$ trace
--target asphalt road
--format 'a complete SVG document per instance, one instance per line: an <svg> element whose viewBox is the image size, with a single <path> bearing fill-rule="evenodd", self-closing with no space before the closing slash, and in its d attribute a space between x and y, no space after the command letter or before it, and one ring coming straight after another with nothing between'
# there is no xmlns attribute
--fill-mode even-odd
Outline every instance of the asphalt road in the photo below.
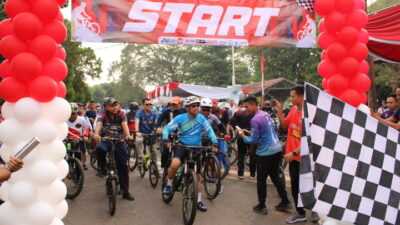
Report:
<svg viewBox="0 0 400 225"><path fill-rule="evenodd" d="M107 209L107 200L106 200L104 179L97 177L91 168L86 173L86 178L84 188L81 194L74 200L69 202L69 212L64 221L66 225L182 225L181 202L181 196L178 192L170 205L166 205L161 199L160 184L155 190L151 187L147 176L143 179L139 177L137 171L131 173L130 188L132 193L136 199L133 203L119 198L117 202L117 210L114 217L109 216ZM224 192L215 200L211 202L206 200L209 209L207 213L198 212L194 225L281 225L286 224L285 220L290 214L275 211L274 206L279 203L279 198L275 189L272 185L268 185L268 201L269 215L260 215L256 214L252 211L252 207L257 203L256 199L256 185L254 180L247 179L240 181L235 176L228 176L224 181Z"/></svg>

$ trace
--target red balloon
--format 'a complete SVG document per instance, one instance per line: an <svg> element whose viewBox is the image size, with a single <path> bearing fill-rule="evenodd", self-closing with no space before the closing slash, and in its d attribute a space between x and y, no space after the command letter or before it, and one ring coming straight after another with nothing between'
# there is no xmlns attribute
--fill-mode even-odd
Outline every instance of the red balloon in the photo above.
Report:
<svg viewBox="0 0 400 225"><path fill-rule="evenodd" d="M346 19L345 15L336 11L335 11L331 13L325 18L325 26L327 30L331 33L335 33L341 30L346 23Z"/></svg>
<svg viewBox="0 0 400 225"><path fill-rule="evenodd" d="M58 97L65 98L67 93L67 89L65 84L62 80L61 82L58 82L57 85L58 85L57 88L57 95Z"/></svg>
<svg viewBox="0 0 400 225"><path fill-rule="evenodd" d="M339 41L343 44L347 46L353 45L358 39L359 35L359 31L353 27L348 26L346 27L345 27L339 32L337 36L338 36Z"/></svg>
<svg viewBox="0 0 400 225"><path fill-rule="evenodd" d="M39 35L41 36L37 36L35 39L34 38L30 44L29 50L43 61L46 61L54 57L54 56L56 52L57 46L56 42L50 36L44 35Z"/></svg>
<svg viewBox="0 0 400 225"><path fill-rule="evenodd" d="M352 89L348 89L342 93L340 97L340 99L341 99L345 102L356 107L363 101L362 96L356 91Z"/></svg>
<svg viewBox="0 0 400 225"><path fill-rule="evenodd" d="M12 35L14 33L13 28L12 20L10 19L5 19L1 21L0 22L0 39L1 39L6 36L8 35Z"/></svg>
<svg viewBox="0 0 400 225"><path fill-rule="evenodd" d="M351 88L361 93L367 92L370 89L371 85L371 81L368 75L362 73L358 73L351 81Z"/></svg>
<svg viewBox="0 0 400 225"><path fill-rule="evenodd" d="M336 8L337 10L342 12L347 13L353 10L354 8L354 0L335 0Z"/></svg>
<svg viewBox="0 0 400 225"><path fill-rule="evenodd" d="M354 9L360 9L364 11L366 10L366 8L365 1L363 0L354 0Z"/></svg>
<svg viewBox="0 0 400 225"><path fill-rule="evenodd" d="M336 74L334 75L328 79L327 84L327 89L328 89L336 96L340 96L342 92L348 88L349 84L348 79L345 77L339 74Z"/></svg>
<svg viewBox="0 0 400 225"><path fill-rule="evenodd" d="M334 1L330 0L315 0L315 9L318 14L323 16L328 14L332 12L334 10L335 6Z"/></svg>
<svg viewBox="0 0 400 225"><path fill-rule="evenodd" d="M333 63L329 60L324 60L320 62L318 66L318 72L322 77L327 78L331 77L332 75L336 74L337 70L335 64Z"/></svg>
<svg viewBox="0 0 400 225"><path fill-rule="evenodd" d="M365 29L361 29L361 30L358 37L358 41L362 43L367 44L369 40L369 35L367 30Z"/></svg>
<svg viewBox="0 0 400 225"><path fill-rule="evenodd" d="M20 99L27 96L27 90L24 84L20 83L16 79L12 77L8 77L8 78L3 79L0 84L0 97L8 102L12 103L16 102Z"/></svg>
<svg viewBox="0 0 400 225"><path fill-rule="evenodd" d="M21 82L27 83L33 80L34 79L41 73L42 69L42 64L38 58L34 55L30 53L21 53L14 57L11 63L12 70L13 74L17 80L18 79Z"/></svg>
<svg viewBox="0 0 400 225"><path fill-rule="evenodd" d="M31 8L29 3L24 0L7 0L4 6L4 9L7 16L12 18L19 14L19 13L28 12L29 12Z"/></svg>
<svg viewBox="0 0 400 225"><path fill-rule="evenodd" d="M28 49L27 48L26 44L15 36L13 35L9 35L0 40L0 54L4 56L5 58L10 59L11 59L18 54L26 51Z"/></svg>
<svg viewBox="0 0 400 225"><path fill-rule="evenodd" d="M0 77L2 77L3 78L12 76L11 69L11 62L10 64L9 60L5 60L1 63L0 64Z"/></svg>
<svg viewBox="0 0 400 225"><path fill-rule="evenodd" d="M368 21L368 17L367 13L363 10L357 9L358 10L354 10L351 14L348 15L347 20L347 24L350 26L352 26L358 29L364 28L367 25Z"/></svg>
<svg viewBox="0 0 400 225"><path fill-rule="evenodd" d="M369 50L368 49L367 45L365 44L360 43L356 43L349 51L349 56L352 57L356 58L357 60L361 61L367 58Z"/></svg>
<svg viewBox="0 0 400 225"><path fill-rule="evenodd" d="M355 59L351 57L348 57L344 59L339 63L339 70L341 73L342 74L347 77L351 77L356 75L359 69L360 65L360 63Z"/></svg>
<svg viewBox="0 0 400 225"><path fill-rule="evenodd" d="M337 42L332 44L327 48L327 54L330 59L334 62L337 62L341 60L345 57L347 52L345 47L341 44Z"/></svg>
<svg viewBox="0 0 400 225"><path fill-rule="evenodd" d="M38 16L42 21L46 23L51 21L55 19L59 12L59 6L56 1L52 0L36 0L35 3L32 8L32 12Z"/></svg>
<svg viewBox="0 0 400 225"><path fill-rule="evenodd" d="M62 46L58 46L60 47L57 47L55 55L55 57L59 58L64 61L66 60L67 54L65 50Z"/></svg>
<svg viewBox="0 0 400 225"><path fill-rule="evenodd" d="M367 61L365 60L363 60L360 64L360 66L358 72L361 73L368 74L369 70L369 65Z"/></svg>
<svg viewBox="0 0 400 225"><path fill-rule="evenodd" d="M360 105L361 104L363 104L367 103L368 99L368 97L366 93L360 93L361 101Z"/></svg>
<svg viewBox="0 0 400 225"><path fill-rule="evenodd" d="M59 5L62 6L66 4L67 2L67 0L56 0Z"/></svg>
<svg viewBox="0 0 400 225"><path fill-rule="evenodd" d="M20 39L25 40L30 40L37 36L42 30L43 29L43 25L37 16L31 13L25 12L27 13L22 13L17 15L13 20L14 30L15 33Z"/></svg>
<svg viewBox="0 0 400 225"><path fill-rule="evenodd" d="M318 43L320 47L320 48L324 49L328 48L331 44L335 42L335 37L327 32L322 32L318 37Z"/></svg>
<svg viewBox="0 0 400 225"><path fill-rule="evenodd" d="M321 18L321 19L318 26L319 27L319 31L320 33L325 32L327 31L325 26L325 22L324 18Z"/></svg>
<svg viewBox="0 0 400 225"><path fill-rule="evenodd" d="M67 36L67 30L63 22L62 22L55 20L54 21L50 23L45 26L43 34L51 36L58 44L60 44L66 40Z"/></svg>
<svg viewBox="0 0 400 225"><path fill-rule="evenodd" d="M48 102L52 100L53 98L57 96L57 90L58 86L56 82L52 79L49 77L44 76L40 76L30 83L29 90L30 96L40 102Z"/></svg>
<svg viewBox="0 0 400 225"><path fill-rule="evenodd" d="M42 74L46 76L50 77L56 81L61 81L65 79L68 73L68 69L67 66L64 61L58 58L54 57L44 65Z"/></svg>
<svg viewBox="0 0 400 225"><path fill-rule="evenodd" d="M60 10L57 16L56 15L56 20L63 22L64 21L64 17L61 12Z"/></svg>
<svg viewBox="0 0 400 225"><path fill-rule="evenodd" d="M324 90L327 90L328 88L328 83L327 85L328 79L327 78L323 78L322 81L322 86Z"/></svg>
<svg viewBox="0 0 400 225"><path fill-rule="evenodd" d="M324 60L328 58L327 55L326 51L327 52L328 51L324 50L322 51L320 56L321 60Z"/></svg>

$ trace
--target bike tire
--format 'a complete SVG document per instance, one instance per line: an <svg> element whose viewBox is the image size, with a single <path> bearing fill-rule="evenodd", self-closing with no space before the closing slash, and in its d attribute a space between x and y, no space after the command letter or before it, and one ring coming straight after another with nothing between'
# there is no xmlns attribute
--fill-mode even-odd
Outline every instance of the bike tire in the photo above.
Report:
<svg viewBox="0 0 400 225"><path fill-rule="evenodd" d="M220 163L216 157L214 156L207 156L205 159L204 163L203 176L204 181L203 183L205 191L209 200L213 200L218 196L221 189L221 172Z"/></svg>
<svg viewBox="0 0 400 225"><path fill-rule="evenodd" d="M150 165L149 166L149 178L151 186L155 189L156 188L159 181L159 173L157 165L154 161L151 161Z"/></svg>
<svg viewBox="0 0 400 225"><path fill-rule="evenodd" d="M140 177L143 178L144 178L144 177L146 173L145 164L144 160L143 162L139 163L138 168Z"/></svg>
<svg viewBox="0 0 400 225"><path fill-rule="evenodd" d="M73 189L67 185L67 193L66 198L71 200L76 198L81 192L83 188L85 178L83 168L78 159L74 158L70 158L69 160L68 158L69 171L68 176L64 179L70 179L71 181L75 186L75 188Z"/></svg>
<svg viewBox="0 0 400 225"><path fill-rule="evenodd" d="M193 225L196 216L197 210L197 182L195 173L193 171L188 174L184 175L185 176L182 200L182 207L183 221L184 225Z"/></svg>
<svg viewBox="0 0 400 225"><path fill-rule="evenodd" d="M129 151L129 155L128 164L129 169L132 173L135 170L138 165L138 151L136 147L135 146L131 146Z"/></svg>
<svg viewBox="0 0 400 225"><path fill-rule="evenodd" d="M228 152L229 162L231 166L237 163L238 159L238 150L235 148L230 146L228 149Z"/></svg>
<svg viewBox="0 0 400 225"><path fill-rule="evenodd" d="M106 188L108 200L108 209L110 216L114 216L116 211L116 199L118 190L117 189L117 180L114 178L107 178L106 183Z"/></svg>
<svg viewBox="0 0 400 225"><path fill-rule="evenodd" d="M164 203L168 204L173 200L175 192L175 191L174 189L171 195L166 195L162 193L164 189L165 185L166 187L167 181L168 169L164 169L163 177L162 180L161 191L162 199Z"/></svg>

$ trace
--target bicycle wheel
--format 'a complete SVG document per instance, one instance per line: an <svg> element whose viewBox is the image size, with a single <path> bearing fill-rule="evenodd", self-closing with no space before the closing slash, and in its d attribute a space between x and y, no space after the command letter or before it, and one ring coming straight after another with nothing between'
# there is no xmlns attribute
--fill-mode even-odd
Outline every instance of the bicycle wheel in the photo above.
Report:
<svg viewBox="0 0 400 225"><path fill-rule="evenodd" d="M159 180L159 173L157 165L154 161L151 161L149 167L149 179L152 187L155 188L156 188Z"/></svg>
<svg viewBox="0 0 400 225"><path fill-rule="evenodd" d="M185 178L183 192L183 202L182 206L183 220L184 225L192 225L194 222L196 216L197 208L197 185L196 176L194 172L190 172L190 174L185 175Z"/></svg>
<svg viewBox="0 0 400 225"><path fill-rule="evenodd" d="M129 155L128 166L130 171L133 172L136 168L138 164L138 153L137 149L135 145L128 147L130 148L129 151Z"/></svg>
<svg viewBox="0 0 400 225"><path fill-rule="evenodd" d="M97 159L96 151L94 149L92 152L91 150L89 157L90 155L90 164L93 169L97 171L98 170Z"/></svg>
<svg viewBox="0 0 400 225"><path fill-rule="evenodd" d="M74 158L70 158L72 159L68 159L69 171L68 175L67 176L64 180L65 183L67 188L67 193L66 198L69 199L73 199L77 197L81 192L83 188L84 182L84 174L83 169L78 159Z"/></svg>
<svg viewBox="0 0 400 225"><path fill-rule="evenodd" d="M235 165L233 164L237 163L238 159L238 150L235 148L230 146L228 149L229 164L231 165Z"/></svg>
<svg viewBox="0 0 400 225"><path fill-rule="evenodd" d="M211 200L215 199L218 195L220 191L221 187L221 176L220 171L221 173L220 165L218 159L214 156L207 156L205 160L203 172L204 184L205 191L207 195L207 198Z"/></svg>
<svg viewBox="0 0 400 225"><path fill-rule="evenodd" d="M138 166L140 177L143 178L144 178L146 171L145 167L145 163L143 160L141 163L140 162Z"/></svg>
<svg viewBox="0 0 400 225"><path fill-rule="evenodd" d="M112 216L114 216L116 209L116 205L117 187L117 182L116 178L112 178L108 177L106 181L106 188L108 200L108 206L109 214Z"/></svg>
<svg viewBox="0 0 400 225"><path fill-rule="evenodd" d="M172 200L174 196L175 193L174 189L172 193L173 194L167 195L166 195L162 193L167 183L167 181L168 169L164 169L164 171L162 181L161 189L162 201L163 199L164 203L169 204Z"/></svg>

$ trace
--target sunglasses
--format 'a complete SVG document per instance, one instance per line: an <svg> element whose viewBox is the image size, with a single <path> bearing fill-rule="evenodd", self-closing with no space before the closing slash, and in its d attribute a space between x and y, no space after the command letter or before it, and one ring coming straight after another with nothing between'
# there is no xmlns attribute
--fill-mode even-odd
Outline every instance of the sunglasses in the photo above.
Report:
<svg viewBox="0 0 400 225"><path fill-rule="evenodd" d="M152 106L154 104L149 103L151 104L145 104L145 106Z"/></svg>
<svg viewBox="0 0 400 225"><path fill-rule="evenodd" d="M194 104L189 106L192 108L195 108L200 107L200 104Z"/></svg>
<svg viewBox="0 0 400 225"><path fill-rule="evenodd" d="M210 111L212 109L208 107L204 107L203 106L202 111Z"/></svg>

